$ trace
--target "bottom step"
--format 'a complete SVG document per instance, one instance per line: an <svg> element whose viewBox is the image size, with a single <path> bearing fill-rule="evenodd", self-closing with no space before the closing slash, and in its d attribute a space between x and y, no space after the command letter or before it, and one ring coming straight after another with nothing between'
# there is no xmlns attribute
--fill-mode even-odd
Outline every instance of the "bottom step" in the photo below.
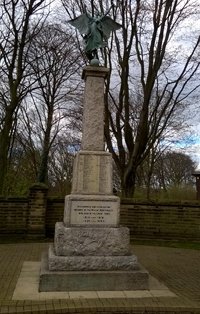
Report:
<svg viewBox="0 0 200 314"><path fill-rule="evenodd" d="M130 290L149 290L149 273L139 264L139 269L135 270L115 271L50 271L48 268L48 254L44 253L42 257L41 264L40 277L39 290L40 292L55 291L107 291Z"/></svg>

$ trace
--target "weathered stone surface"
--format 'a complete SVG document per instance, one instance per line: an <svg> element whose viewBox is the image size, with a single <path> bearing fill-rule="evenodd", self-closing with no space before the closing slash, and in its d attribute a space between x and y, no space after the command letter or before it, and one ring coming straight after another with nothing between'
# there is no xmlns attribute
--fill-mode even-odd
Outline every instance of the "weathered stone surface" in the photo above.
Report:
<svg viewBox="0 0 200 314"><path fill-rule="evenodd" d="M39 291L100 291L133 290L148 290L149 288L148 272L143 268L139 264L137 270L129 270L107 271L50 271L48 268L47 254L42 257L39 288Z"/></svg>
<svg viewBox="0 0 200 314"><path fill-rule="evenodd" d="M100 270L98 271L115 270L134 270L138 269L137 258L135 255L119 256L59 256L55 255L54 249L52 245L49 248L48 256L48 260L49 270L66 271L80 271L82 270L87 271Z"/></svg>
<svg viewBox="0 0 200 314"><path fill-rule="evenodd" d="M92 255L98 256L107 255L130 255L129 244L129 230L127 227L111 228L95 228L91 227L89 228L71 227L69 228L64 226L63 222L57 222L55 228L54 246L56 255L68 256L69 255L83 255L81 256Z"/></svg>
<svg viewBox="0 0 200 314"><path fill-rule="evenodd" d="M89 150L104 151L104 122L103 124L104 118L104 85L105 77L109 71L107 68L100 67L95 70L96 68L86 67L84 71L85 85L84 101L83 122L82 148L82 150Z"/></svg>
<svg viewBox="0 0 200 314"><path fill-rule="evenodd" d="M118 197L111 195L82 195L72 194L65 197L64 223L66 227L69 226L77 226L86 227L90 226L97 227L115 227L119 226L119 219L120 201Z"/></svg>
<svg viewBox="0 0 200 314"><path fill-rule="evenodd" d="M112 190L112 157L110 153L101 151L81 151L77 153L75 158L73 170L72 194L106 194L111 195L113 191Z"/></svg>

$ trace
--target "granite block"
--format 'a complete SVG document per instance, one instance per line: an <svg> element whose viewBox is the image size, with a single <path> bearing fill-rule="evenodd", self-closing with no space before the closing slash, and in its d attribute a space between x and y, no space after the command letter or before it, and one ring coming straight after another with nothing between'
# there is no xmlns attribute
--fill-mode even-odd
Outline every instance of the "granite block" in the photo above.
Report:
<svg viewBox="0 0 200 314"><path fill-rule="evenodd" d="M94 256L108 255L112 256L113 255L130 255L130 247L129 243L130 239L129 230L127 227L111 228L99 228L91 227L87 228L75 227L65 227L62 222L57 222L55 226L55 230L54 245L56 255L68 256L69 255L96 255Z"/></svg>
<svg viewBox="0 0 200 314"><path fill-rule="evenodd" d="M49 248L48 256L48 260L49 270L66 271L70 271L85 270L83 271L99 270L103 271L108 270L129 270L138 269L137 258L135 255L117 256L57 256L52 245Z"/></svg>
<svg viewBox="0 0 200 314"><path fill-rule="evenodd" d="M48 268L47 254L43 254L42 258L40 276L39 291L106 291L129 290L145 290L149 289L149 274L144 268L139 265L137 270L105 271L50 271Z"/></svg>

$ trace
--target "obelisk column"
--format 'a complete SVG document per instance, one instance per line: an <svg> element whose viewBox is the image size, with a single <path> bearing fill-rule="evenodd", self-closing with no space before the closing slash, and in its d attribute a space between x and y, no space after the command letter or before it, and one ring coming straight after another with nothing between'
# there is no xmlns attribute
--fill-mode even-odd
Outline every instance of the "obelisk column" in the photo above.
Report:
<svg viewBox="0 0 200 314"><path fill-rule="evenodd" d="M99 66L85 66L82 77L85 81L85 87L83 113L83 130L81 150L77 154L75 158L73 170L72 190L71 195L65 197L65 201L64 222L65 226L79 226L85 227L93 225L100 227L118 227L119 223L119 212L120 202L119 198L113 195L112 170L112 155L104 150L104 96L105 80L109 72L107 68Z"/></svg>
<svg viewBox="0 0 200 314"><path fill-rule="evenodd" d="M82 77L85 81L84 107L83 120L83 128L82 143L81 150L98 151L104 151L104 99L102 91L104 91L104 87L105 79L110 71L106 68L102 67L87 66L83 71L83 75Z"/></svg>
<svg viewBox="0 0 200 314"><path fill-rule="evenodd" d="M82 77L85 81L84 103L83 110L83 130L81 150L77 154L75 159L73 171L72 194L105 195L112 195L112 157L110 153L104 151L104 96L105 80L110 70L104 67L86 66L83 71Z"/></svg>

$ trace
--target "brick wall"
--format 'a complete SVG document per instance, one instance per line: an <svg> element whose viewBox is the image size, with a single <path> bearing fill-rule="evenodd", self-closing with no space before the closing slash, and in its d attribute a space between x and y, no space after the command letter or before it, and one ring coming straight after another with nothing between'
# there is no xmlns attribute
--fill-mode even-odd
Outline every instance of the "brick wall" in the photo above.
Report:
<svg viewBox="0 0 200 314"><path fill-rule="evenodd" d="M46 235L46 219L47 199L47 195L48 189L46 185L42 184L35 184L30 188L28 201L29 205L27 226L27 235L30 237L36 237L34 238L41 237L45 237Z"/></svg>
<svg viewBox="0 0 200 314"><path fill-rule="evenodd" d="M49 236L53 236L55 227L55 223L59 221L63 221L64 209L64 199L62 198L48 198L47 201L46 220L46 225L47 235Z"/></svg>
<svg viewBox="0 0 200 314"><path fill-rule="evenodd" d="M3 199L5 198L0 198L0 234L25 234L27 229L28 207L28 203L26 198L11 198Z"/></svg>
<svg viewBox="0 0 200 314"><path fill-rule="evenodd" d="M126 225L130 228L131 238L143 238L166 239L183 239L200 240L200 203L193 204L187 203L144 203L138 203L128 200L123 200L121 203L121 215L120 220L122 225ZM47 233L53 236L55 221L63 221L64 199L54 199L52 198L47 200L46 225Z"/></svg>
<svg viewBox="0 0 200 314"><path fill-rule="evenodd" d="M131 232L131 238L176 239L200 240L200 203L156 203L134 202L131 200L123 200L121 203L121 224L129 227ZM46 228L46 236L53 236L54 232L55 222L63 220L64 204L64 199L58 198L47 198L46 202L42 198L46 195L46 191L43 191L43 196L41 196L41 192L37 188L37 193L30 193L30 198L10 198L6 199L0 198L0 234L32 234L34 229L38 235L42 237L42 225L44 229L43 236L45 233ZM40 200L33 201L33 195L40 198ZM39 210L39 217L36 216Z"/></svg>
<svg viewBox="0 0 200 314"><path fill-rule="evenodd" d="M189 203L142 203L138 203L127 200L123 200L121 204L121 223L129 227L131 232L131 238L140 238L169 239L177 239L200 240L200 203L193 204Z"/></svg>

